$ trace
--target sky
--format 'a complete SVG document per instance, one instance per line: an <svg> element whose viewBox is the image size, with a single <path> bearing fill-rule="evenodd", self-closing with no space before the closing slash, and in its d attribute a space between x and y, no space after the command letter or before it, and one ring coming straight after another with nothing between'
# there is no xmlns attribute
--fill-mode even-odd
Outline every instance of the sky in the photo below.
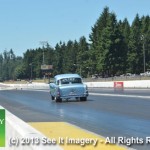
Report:
<svg viewBox="0 0 150 150"><path fill-rule="evenodd" d="M3 51L13 49L15 55L19 56L23 56L27 49L35 49L42 46L40 41L47 41L53 49L60 41L64 42L68 42L70 40L76 40L78 41L81 36L85 36L89 41L89 35L91 32L91 28L96 22L105 7L108 6L110 11L115 13L117 17L117 20L124 20L124 18L127 18L130 24L132 23L137 13L138 13L140 17L143 16L150 15L150 0L89 0L0 0L0 53L3 53Z"/></svg>

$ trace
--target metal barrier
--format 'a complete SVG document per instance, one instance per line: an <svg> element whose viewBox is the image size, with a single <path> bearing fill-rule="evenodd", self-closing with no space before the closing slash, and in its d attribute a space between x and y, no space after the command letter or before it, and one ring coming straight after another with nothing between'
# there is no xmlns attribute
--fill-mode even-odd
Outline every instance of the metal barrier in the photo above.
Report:
<svg viewBox="0 0 150 150"><path fill-rule="evenodd" d="M31 140L35 138L40 138L38 139L46 138L43 134L38 131L23 121L8 111L6 110L5 109L6 113L6 118L5 122L6 126L6 145L3 149L2 146L0 149L3 150L37 150L50 150L48 149L55 150L64 150L58 145L42 145L40 142L39 144L33 143L27 143L27 142L24 144L20 142L24 139L28 139ZM0 109L4 109L4 108L0 106Z"/></svg>
<svg viewBox="0 0 150 150"><path fill-rule="evenodd" d="M138 80L150 80L150 76L146 76L148 77L144 76L137 75L135 76L125 76L121 77L119 76L104 78L99 78L101 77L95 78L83 78L83 81L86 82L101 82L116 81L123 81Z"/></svg>

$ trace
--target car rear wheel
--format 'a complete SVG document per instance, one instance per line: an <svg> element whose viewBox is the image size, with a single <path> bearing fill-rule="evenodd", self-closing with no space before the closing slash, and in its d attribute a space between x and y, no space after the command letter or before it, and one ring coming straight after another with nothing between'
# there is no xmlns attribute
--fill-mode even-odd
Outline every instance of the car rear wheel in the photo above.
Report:
<svg viewBox="0 0 150 150"><path fill-rule="evenodd" d="M87 101L87 97L80 97L80 101Z"/></svg>
<svg viewBox="0 0 150 150"><path fill-rule="evenodd" d="M56 102L62 102L62 99L60 98L56 98Z"/></svg>

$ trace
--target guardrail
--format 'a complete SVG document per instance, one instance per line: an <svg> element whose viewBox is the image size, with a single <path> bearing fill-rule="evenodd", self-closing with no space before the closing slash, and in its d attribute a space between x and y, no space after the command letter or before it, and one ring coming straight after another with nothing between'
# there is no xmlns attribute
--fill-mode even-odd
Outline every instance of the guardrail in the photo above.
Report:
<svg viewBox="0 0 150 150"><path fill-rule="evenodd" d="M101 82L116 81L124 81L139 80L150 80L150 76L143 76L138 75L134 76L125 76L121 77L119 76L104 78L99 78L101 77L95 78L83 78L83 81L86 82Z"/></svg>
<svg viewBox="0 0 150 150"><path fill-rule="evenodd" d="M41 139L43 138L47 138L44 135L29 125L14 115L5 109L6 114L6 118L5 122L6 126L6 146L4 148L0 148L2 150L35 150L50 150L48 149L55 150L64 150L58 145L48 145L50 144L45 145L39 144L35 145L30 143L29 145L24 145L20 143L23 138L30 139L37 138ZM17 140L18 138L18 146L16 142L16 145L11 144L10 140L13 139L13 138ZM0 108L0 109L4 109L1 105Z"/></svg>
<svg viewBox="0 0 150 150"><path fill-rule="evenodd" d="M27 89L25 88L29 89L27 88L38 89L48 89L49 88L49 84L43 83L33 83L19 84L6 84L0 83L0 89Z"/></svg>
<svg viewBox="0 0 150 150"><path fill-rule="evenodd" d="M4 85L3 89L36 89L34 90L39 89L47 89L45 90L49 89L49 84L43 83L34 83L30 84L7 84L6 88ZM119 81L123 82L124 88L150 88L150 80L126 80L128 81L122 80L118 80ZM86 83L88 87L100 87L113 88L114 86L114 82L117 81L117 80L111 81L105 81L105 82L100 80L96 80L93 82L92 80L91 83L88 79L88 83L85 79L84 81L85 85Z"/></svg>
<svg viewBox="0 0 150 150"><path fill-rule="evenodd" d="M150 80L136 80L132 81L122 81L123 83L123 88L150 88ZM111 81L107 82L84 82L86 83L88 87L93 87L100 88L98 87L103 88L114 88L114 81Z"/></svg>

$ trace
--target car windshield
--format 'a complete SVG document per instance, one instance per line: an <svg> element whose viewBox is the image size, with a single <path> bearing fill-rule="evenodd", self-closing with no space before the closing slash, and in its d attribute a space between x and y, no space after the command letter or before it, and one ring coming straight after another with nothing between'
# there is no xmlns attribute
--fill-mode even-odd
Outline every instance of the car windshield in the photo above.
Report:
<svg viewBox="0 0 150 150"><path fill-rule="evenodd" d="M61 84L67 84L72 83L73 84L78 83L82 83L82 82L81 78L65 78L61 79Z"/></svg>

